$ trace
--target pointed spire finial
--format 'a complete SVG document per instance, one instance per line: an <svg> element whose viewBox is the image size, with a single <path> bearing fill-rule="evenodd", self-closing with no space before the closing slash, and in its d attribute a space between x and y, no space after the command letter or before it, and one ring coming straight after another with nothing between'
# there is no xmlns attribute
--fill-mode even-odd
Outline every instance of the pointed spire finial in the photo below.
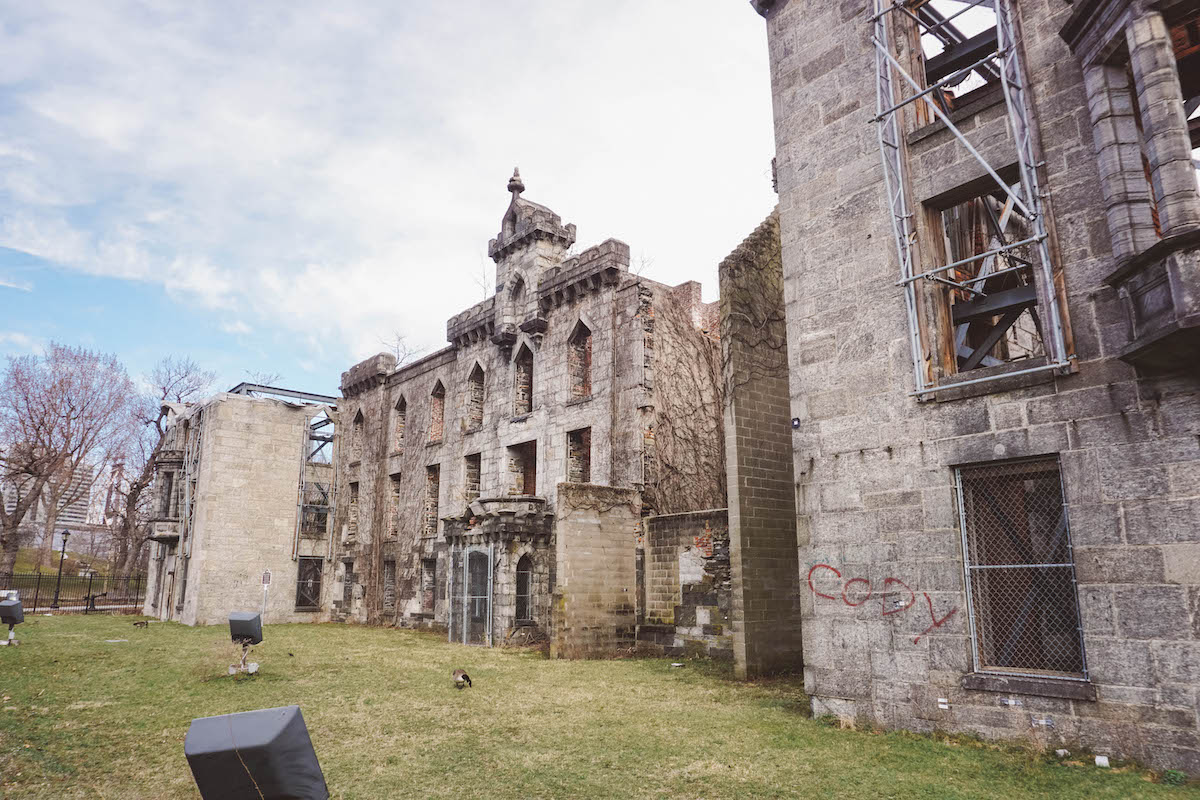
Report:
<svg viewBox="0 0 1200 800"><path fill-rule="evenodd" d="M514 172L507 185L508 190L515 195L518 195L524 191L525 187L520 177L518 168L514 168Z"/></svg>

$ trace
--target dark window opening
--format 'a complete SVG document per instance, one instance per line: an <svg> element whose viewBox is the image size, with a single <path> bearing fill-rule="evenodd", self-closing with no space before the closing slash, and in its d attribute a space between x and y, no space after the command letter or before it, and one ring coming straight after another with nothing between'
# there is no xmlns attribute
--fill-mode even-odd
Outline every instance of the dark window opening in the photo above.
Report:
<svg viewBox="0 0 1200 800"><path fill-rule="evenodd" d="M361 461L364 452L365 422L364 416L360 410L354 418L352 426L351 447L351 461L356 462Z"/></svg>
<svg viewBox="0 0 1200 800"><path fill-rule="evenodd" d="M970 619L976 670L1040 676L1086 678L1070 536L1057 457L958 468L957 472L970 606Z"/></svg>
<svg viewBox="0 0 1200 800"><path fill-rule="evenodd" d="M298 559L297 589L295 605L297 609L319 609L321 602L321 580L323 564L323 559L319 557L302 557Z"/></svg>
<svg viewBox="0 0 1200 800"><path fill-rule="evenodd" d="M429 442L438 442L443 441L445 417L445 389L442 383L438 380L431 394Z"/></svg>
<svg viewBox="0 0 1200 800"><path fill-rule="evenodd" d="M385 560L383 564L383 610L394 612L396 608L396 562L393 560Z"/></svg>
<svg viewBox="0 0 1200 800"><path fill-rule="evenodd" d="M476 364L468 380L467 407L467 424L468 430L476 430L482 428L484 417L485 391L485 375L482 368Z"/></svg>
<svg viewBox="0 0 1200 800"><path fill-rule="evenodd" d="M440 467L436 465L427 466L425 501L424 506L423 533L425 537L433 537L437 535L438 526L440 480Z"/></svg>
<svg viewBox="0 0 1200 800"><path fill-rule="evenodd" d="M389 493L387 511L387 537L391 539L399 538L400 525L401 474L395 474L390 477L389 486Z"/></svg>
<svg viewBox="0 0 1200 800"><path fill-rule="evenodd" d="M393 440L393 448L395 452L402 452L405 438L407 416L407 402L402 396L395 407L394 419Z"/></svg>
<svg viewBox="0 0 1200 800"><path fill-rule="evenodd" d="M174 471L168 471L163 474L162 494L160 500L160 516L164 518L170 518L172 515L172 510L174 491L174 481L175 475Z"/></svg>
<svg viewBox="0 0 1200 800"><path fill-rule="evenodd" d="M591 483L590 427L568 432L567 439L568 462L567 481L573 483Z"/></svg>
<svg viewBox="0 0 1200 800"><path fill-rule="evenodd" d="M537 441L530 441L521 444L509 447L508 450L510 481L510 495L535 495L537 490Z"/></svg>
<svg viewBox="0 0 1200 800"><path fill-rule="evenodd" d="M479 498L481 482L481 454L477 453L464 457L464 498L467 506Z"/></svg>
<svg viewBox="0 0 1200 800"><path fill-rule="evenodd" d="M532 576L532 560L527 553L518 562L516 572L516 621L532 621L533 617Z"/></svg>
<svg viewBox="0 0 1200 800"><path fill-rule="evenodd" d="M436 573L437 559L422 559L421 588L421 607L423 612L432 613L435 609L437 584Z"/></svg>
<svg viewBox="0 0 1200 800"><path fill-rule="evenodd" d="M350 498L348 510L348 537L357 537L359 523L359 482L353 482L349 484L350 490Z"/></svg>
<svg viewBox="0 0 1200 800"><path fill-rule="evenodd" d="M517 355L515 362L514 393L514 414L519 416L530 413L533 407L534 377L534 368L533 355L527 346L522 345Z"/></svg>
<svg viewBox="0 0 1200 800"><path fill-rule="evenodd" d="M577 325L568 342L568 372L570 380L571 398L578 399L590 396L592 392L591 370L592 364L592 334L590 329L580 321Z"/></svg>

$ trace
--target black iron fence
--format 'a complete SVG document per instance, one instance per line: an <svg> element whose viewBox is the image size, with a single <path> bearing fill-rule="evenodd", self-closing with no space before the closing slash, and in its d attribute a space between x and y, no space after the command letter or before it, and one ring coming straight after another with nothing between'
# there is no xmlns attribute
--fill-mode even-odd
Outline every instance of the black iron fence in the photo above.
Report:
<svg viewBox="0 0 1200 800"><path fill-rule="evenodd" d="M134 613L140 611L143 605L146 580L145 575L137 574L125 577L95 574L86 576L58 576L57 573L30 572L26 573L0 573L0 590L18 590L25 613L29 614L42 612L61 613Z"/></svg>

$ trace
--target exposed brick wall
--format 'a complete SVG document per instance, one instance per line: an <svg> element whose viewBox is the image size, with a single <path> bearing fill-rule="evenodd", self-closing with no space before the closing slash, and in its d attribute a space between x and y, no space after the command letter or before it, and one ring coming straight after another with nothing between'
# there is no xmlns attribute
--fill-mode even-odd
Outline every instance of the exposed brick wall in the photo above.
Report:
<svg viewBox="0 0 1200 800"><path fill-rule="evenodd" d="M580 323L579 327L569 343L568 358L568 372L571 384L571 395L573 399L581 399L591 395L592 339L591 331Z"/></svg>
<svg viewBox="0 0 1200 800"><path fill-rule="evenodd" d="M389 481L389 494L387 510L387 536L390 538L396 538L399 534L399 508L401 493L401 479L399 475L392 475Z"/></svg>
<svg viewBox="0 0 1200 800"><path fill-rule="evenodd" d="M773 213L720 267L723 354L726 385L726 434L731 562L733 574L733 644L737 674L748 677L801 668L801 642L797 548L789 423L788 371L778 219Z"/></svg>
<svg viewBox="0 0 1200 800"><path fill-rule="evenodd" d="M404 446L407 422L407 401L402 397L393 412L394 417L393 432L392 451L397 453L402 452Z"/></svg>
<svg viewBox="0 0 1200 800"><path fill-rule="evenodd" d="M533 406L534 376L534 365L533 356L529 349L523 347L518 356L515 363L513 406L513 414L520 415L531 413Z"/></svg>
<svg viewBox="0 0 1200 800"><path fill-rule="evenodd" d="M359 513L360 487L358 482L352 482L349 486L350 491L348 509L348 523L347 536L353 538L357 536L359 529Z"/></svg>
<svg viewBox="0 0 1200 800"><path fill-rule="evenodd" d="M439 381L431 395L429 437L429 442L440 442L444 439L445 419L445 389Z"/></svg>
<svg viewBox="0 0 1200 800"><path fill-rule="evenodd" d="M728 518L726 508L649 517L644 520L646 604L645 620L638 630L638 642L670 656L703 655L721 659L733 660L733 642L730 621L732 605Z"/></svg>
<svg viewBox="0 0 1200 800"><path fill-rule="evenodd" d="M436 465L426 467L426 483L424 504L423 527L424 535L428 537L435 536L438 530L440 482L440 467Z"/></svg>
<svg viewBox="0 0 1200 800"><path fill-rule="evenodd" d="M384 560L382 606L384 611L394 611L396 604L396 567L395 560Z"/></svg>
<svg viewBox="0 0 1200 800"><path fill-rule="evenodd" d="M472 372L468 381L466 426L468 430L474 430L482 427L484 418L485 384L485 376L481 367L477 366Z"/></svg>
<svg viewBox="0 0 1200 800"><path fill-rule="evenodd" d="M568 458L567 481L575 483L589 483L591 479L591 432L590 428L579 429L568 433Z"/></svg>
<svg viewBox="0 0 1200 800"><path fill-rule="evenodd" d="M480 496L481 466L481 454L476 453L465 457L464 462L465 477L464 482L464 499L468 505Z"/></svg>
<svg viewBox="0 0 1200 800"><path fill-rule="evenodd" d="M612 655L617 649L633 646L636 624L635 540L633 534L640 516L640 496L636 490L577 484L559 484L557 488L556 573L557 585L553 589L551 657L574 658Z"/></svg>

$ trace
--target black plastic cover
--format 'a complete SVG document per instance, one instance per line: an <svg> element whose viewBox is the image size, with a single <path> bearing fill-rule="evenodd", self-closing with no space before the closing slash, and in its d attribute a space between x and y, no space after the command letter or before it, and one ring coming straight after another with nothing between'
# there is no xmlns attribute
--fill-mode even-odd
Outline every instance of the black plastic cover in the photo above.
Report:
<svg viewBox="0 0 1200 800"><path fill-rule="evenodd" d="M246 642L250 644L258 644L262 642L262 626L260 614L251 612L232 612L229 616L230 631L232 640L239 643Z"/></svg>
<svg viewBox="0 0 1200 800"><path fill-rule="evenodd" d="M14 599L0 600L0 624L16 624L24 622L22 603L18 600Z"/></svg>
<svg viewBox="0 0 1200 800"><path fill-rule="evenodd" d="M201 796L206 800L328 800L329 793L299 707L291 706L194 719L185 738L184 751Z"/></svg>

